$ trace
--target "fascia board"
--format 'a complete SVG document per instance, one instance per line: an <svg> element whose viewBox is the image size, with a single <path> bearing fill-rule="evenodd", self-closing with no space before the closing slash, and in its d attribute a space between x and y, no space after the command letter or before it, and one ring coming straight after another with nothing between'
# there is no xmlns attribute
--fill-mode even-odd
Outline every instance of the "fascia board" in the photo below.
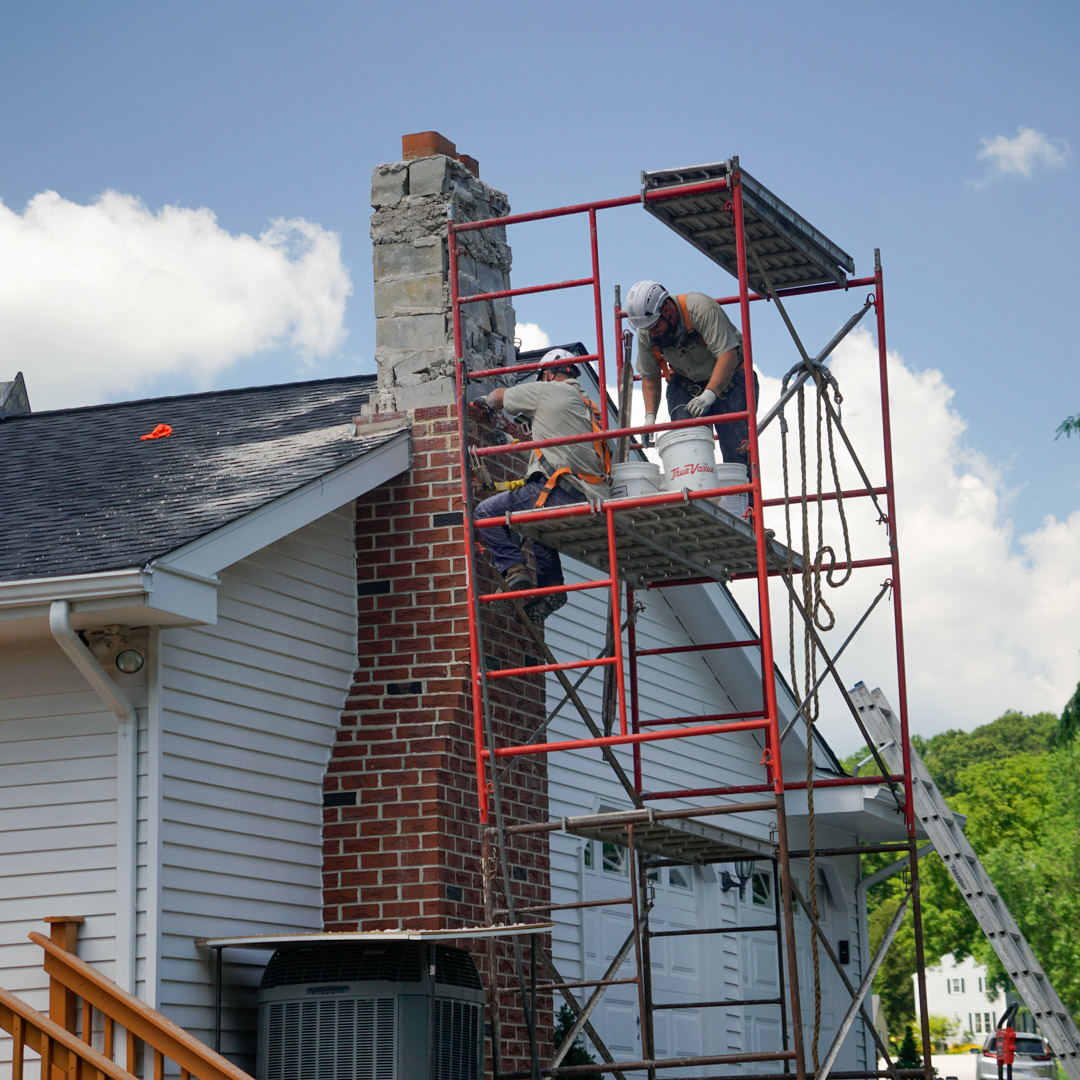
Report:
<svg viewBox="0 0 1080 1080"><path fill-rule="evenodd" d="M47 629L49 610L53 600L66 600L70 604L72 623L79 630L93 625L113 623L145 625L216 622L216 596L218 579L134 568L98 573L0 583L0 623L8 627L0 636L9 636L8 631L31 635Z"/></svg>
<svg viewBox="0 0 1080 1080"><path fill-rule="evenodd" d="M410 443L408 431L402 431L399 435L351 462L154 561L150 568L208 577L329 513L407 470L410 464Z"/></svg>

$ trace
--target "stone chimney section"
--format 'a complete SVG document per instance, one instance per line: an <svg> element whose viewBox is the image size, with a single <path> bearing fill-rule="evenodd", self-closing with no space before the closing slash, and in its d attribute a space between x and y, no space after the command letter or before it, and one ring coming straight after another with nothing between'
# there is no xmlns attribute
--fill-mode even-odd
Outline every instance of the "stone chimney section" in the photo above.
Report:
<svg viewBox="0 0 1080 1080"><path fill-rule="evenodd" d="M379 393L373 403L375 412L398 412L455 402L453 332L450 299L447 227L449 212L458 223L502 216L510 212L506 195L479 180L477 160L457 153L455 145L434 131L403 136L403 161L375 166L372 175L372 220L376 348ZM473 370L513 363L515 315L509 299L468 305L464 310L463 345L467 366ZM503 228L464 233L459 242L460 288L462 295L510 289L511 252Z"/></svg>

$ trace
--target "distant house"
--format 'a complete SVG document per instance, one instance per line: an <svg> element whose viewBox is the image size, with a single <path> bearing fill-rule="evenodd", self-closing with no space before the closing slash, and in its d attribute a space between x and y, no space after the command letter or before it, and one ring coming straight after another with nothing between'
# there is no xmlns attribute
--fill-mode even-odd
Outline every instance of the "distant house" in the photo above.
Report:
<svg viewBox="0 0 1080 1080"><path fill-rule="evenodd" d="M948 1044L981 1043L995 1030L997 1021L1006 1008L1006 994L1000 990L989 990L987 969L969 956L960 961L951 952L942 957L940 961L926 970L926 990L929 1015L947 1017L955 1027ZM920 1013L918 996L916 987L915 1002L916 1017Z"/></svg>

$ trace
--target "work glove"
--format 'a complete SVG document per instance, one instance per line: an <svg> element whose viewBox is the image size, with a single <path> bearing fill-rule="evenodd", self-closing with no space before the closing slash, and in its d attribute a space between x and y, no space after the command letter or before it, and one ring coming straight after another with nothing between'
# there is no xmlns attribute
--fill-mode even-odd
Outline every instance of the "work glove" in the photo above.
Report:
<svg viewBox="0 0 1080 1080"><path fill-rule="evenodd" d="M648 448L655 446L653 432L646 432L641 434L641 443L643 447ZM644 425L651 425L656 423L656 412L648 412L645 414Z"/></svg>
<svg viewBox="0 0 1080 1080"><path fill-rule="evenodd" d="M700 417L708 410L715 401L717 395L712 390L705 388L701 393L690 400L686 407L689 414L694 417Z"/></svg>

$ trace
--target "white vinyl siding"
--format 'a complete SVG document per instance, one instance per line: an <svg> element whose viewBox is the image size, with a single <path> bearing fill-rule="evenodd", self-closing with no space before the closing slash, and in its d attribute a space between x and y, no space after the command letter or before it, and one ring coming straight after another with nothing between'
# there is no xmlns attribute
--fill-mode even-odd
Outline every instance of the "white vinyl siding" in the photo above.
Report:
<svg viewBox="0 0 1080 1080"><path fill-rule="evenodd" d="M26 938L31 929L48 934L44 917L60 915L84 916L79 933L79 954L111 978L115 974L117 721L55 643L48 639L0 654L0 846L0 960L4 987L40 1010L47 1006L47 979L42 969L43 951ZM144 703L143 674L117 677L118 684L137 707ZM0 1074L5 1073L11 1056L6 1035L0 1046Z"/></svg>
<svg viewBox="0 0 1080 1080"><path fill-rule="evenodd" d="M208 1043L213 1044L213 972L209 950L197 950L192 938L322 929L322 781L356 663L356 595L352 506L314 523L221 572L217 625L161 632L160 755L161 763L159 1009ZM241 1064L254 1065L254 989L267 955L227 951L222 1049Z"/></svg>

